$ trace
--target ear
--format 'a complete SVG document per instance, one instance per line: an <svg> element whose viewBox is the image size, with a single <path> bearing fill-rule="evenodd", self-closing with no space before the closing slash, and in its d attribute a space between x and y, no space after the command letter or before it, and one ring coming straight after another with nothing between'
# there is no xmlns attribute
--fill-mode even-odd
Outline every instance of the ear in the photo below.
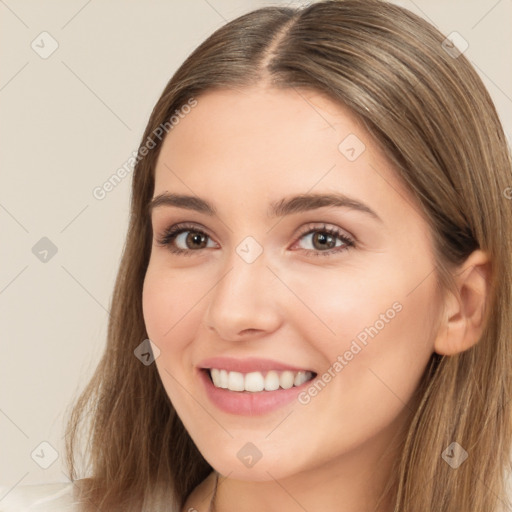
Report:
<svg viewBox="0 0 512 512"><path fill-rule="evenodd" d="M434 345L434 351L441 355L453 355L467 350L478 342L485 326L486 312L490 281L490 261L488 255L480 250L475 250L457 270L454 277L457 284L458 297L454 295L451 291L447 292L444 307L438 333Z"/></svg>

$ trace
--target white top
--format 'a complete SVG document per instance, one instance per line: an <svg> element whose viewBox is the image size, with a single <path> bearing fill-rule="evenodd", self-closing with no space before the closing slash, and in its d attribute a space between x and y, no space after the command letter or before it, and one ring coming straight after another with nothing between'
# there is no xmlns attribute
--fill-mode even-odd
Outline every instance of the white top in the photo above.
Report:
<svg viewBox="0 0 512 512"><path fill-rule="evenodd" d="M73 497L73 483L69 482L63 483L40 484L30 485L19 485L11 489L6 486L0 486L0 512L76 512L78 508Z"/></svg>

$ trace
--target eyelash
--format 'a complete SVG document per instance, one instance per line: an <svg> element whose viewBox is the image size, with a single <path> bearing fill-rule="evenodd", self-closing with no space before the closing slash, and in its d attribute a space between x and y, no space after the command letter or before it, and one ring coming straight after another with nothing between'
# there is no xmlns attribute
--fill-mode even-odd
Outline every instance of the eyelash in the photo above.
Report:
<svg viewBox="0 0 512 512"><path fill-rule="evenodd" d="M186 223L180 223L167 228L161 237L157 241L159 245L167 247L172 253L186 256L190 256L194 253L200 252L202 249L195 250L191 249L182 249L174 247L172 243L178 235L184 232L189 231L209 237L209 235L195 225ZM302 249L298 249L313 256L327 256L336 253L340 253L355 246L354 241L337 228L329 227L324 224L322 227L312 227L309 225L305 227L305 231L300 234L298 240L307 235L317 232L326 233L340 239L346 245L334 248L325 251Z"/></svg>

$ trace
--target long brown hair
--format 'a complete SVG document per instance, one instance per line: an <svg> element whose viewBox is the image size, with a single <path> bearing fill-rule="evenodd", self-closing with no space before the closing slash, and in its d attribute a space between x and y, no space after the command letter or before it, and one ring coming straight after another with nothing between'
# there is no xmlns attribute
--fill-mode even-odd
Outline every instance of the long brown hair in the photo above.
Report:
<svg viewBox="0 0 512 512"><path fill-rule="evenodd" d="M394 490L395 512L455 512L466 511L493 512L508 503L504 481L510 468L512 361L512 242L511 201L506 197L512 183L511 160L503 130L488 92L465 56L446 51L445 36L427 22L403 8L377 0L321 1L305 7L265 7L241 16L217 30L190 55L167 84L152 113L141 142L141 149L151 137L157 145L138 160L134 169L129 230L112 300L106 349L92 379L74 405L66 431L67 460L71 479L81 486L86 507L108 511L163 510L162 504L179 511L191 491L212 471L191 440L165 392L155 365L142 365L133 352L147 336L142 313L142 286L150 255L152 232L147 206L153 194L155 165L162 142L153 134L193 97L200 102L200 93L217 88L238 88L264 82L274 87L317 90L351 109L366 125L420 205L432 233L438 281L444 290L454 290L453 272L477 247L488 253L492 263L485 328L479 342L470 349L452 356L433 355L417 392L418 400L404 435L401 453L385 491ZM455 470L440 455L454 441L468 452L469 458ZM86 477L79 481L76 466L79 439L84 441Z"/></svg>

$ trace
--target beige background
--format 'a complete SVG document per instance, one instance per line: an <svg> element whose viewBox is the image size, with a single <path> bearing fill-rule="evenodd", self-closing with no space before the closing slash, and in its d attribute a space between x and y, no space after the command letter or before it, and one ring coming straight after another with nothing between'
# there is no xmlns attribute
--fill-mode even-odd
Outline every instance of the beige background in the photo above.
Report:
<svg viewBox="0 0 512 512"><path fill-rule="evenodd" d="M68 480L63 472L63 420L69 403L90 377L104 347L110 298L123 244L127 221L131 175L100 201L91 192L107 180L136 150L149 114L162 89L183 59L207 36L229 19L263 5L290 3L253 0L125 1L64 0L43 2L36 0L0 0L0 102L1 157L0 212L2 243L0 274L0 304L2 339L0 414L0 484L8 486ZM510 27L512 0L451 1L447 0L404 0L397 3L432 21L445 35L457 30L470 45L465 53L476 66L497 105L510 141L512 114L512 37ZM48 237L59 251L42 263L31 250L42 237ZM52 38L60 45L52 55L43 59L31 46L32 40L39 52L51 50ZM46 470L39 465L52 463L52 449L39 443L48 442L58 457ZM45 30L52 36L38 36Z"/></svg>

